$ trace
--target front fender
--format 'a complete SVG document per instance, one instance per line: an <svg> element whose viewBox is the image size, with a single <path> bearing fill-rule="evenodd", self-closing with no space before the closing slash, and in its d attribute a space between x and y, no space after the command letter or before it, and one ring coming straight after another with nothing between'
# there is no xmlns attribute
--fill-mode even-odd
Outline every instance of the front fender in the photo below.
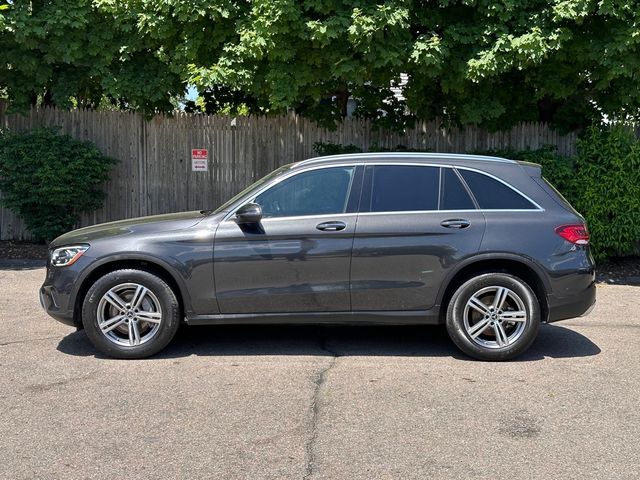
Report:
<svg viewBox="0 0 640 480"><path fill-rule="evenodd" d="M142 262L149 264L154 269L161 269L162 272L170 277L178 288L186 312L191 310L191 297L183 277L176 272L176 265L172 265L164 260L155 256L139 252L126 252L98 258L91 262L86 269L84 269L78 278L78 284L82 286L74 290L71 298L72 304L76 303L77 296L81 291L85 291L91 286L84 283L93 277L98 278L101 274L114 269L123 268L139 268L138 264ZM110 266L115 268L106 268Z"/></svg>

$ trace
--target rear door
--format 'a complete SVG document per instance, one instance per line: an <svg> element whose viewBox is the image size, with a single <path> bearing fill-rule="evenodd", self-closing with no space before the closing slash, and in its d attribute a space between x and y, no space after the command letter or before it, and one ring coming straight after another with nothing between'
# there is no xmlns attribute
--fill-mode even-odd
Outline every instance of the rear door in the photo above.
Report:
<svg viewBox="0 0 640 480"><path fill-rule="evenodd" d="M351 298L353 311L427 310L433 306L442 281L448 271L462 259L478 252L485 228L485 220L456 171L452 168L421 164L371 164L366 166L363 190L355 233L351 267Z"/></svg>

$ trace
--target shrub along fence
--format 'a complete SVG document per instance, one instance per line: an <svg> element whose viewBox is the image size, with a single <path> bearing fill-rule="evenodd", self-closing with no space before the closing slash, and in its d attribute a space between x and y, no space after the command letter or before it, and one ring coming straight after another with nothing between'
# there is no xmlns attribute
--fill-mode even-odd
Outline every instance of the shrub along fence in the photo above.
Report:
<svg viewBox="0 0 640 480"><path fill-rule="evenodd" d="M83 110L60 110L53 108L35 108L26 114L7 114L4 106L0 104L0 127L20 131L30 130L38 127L60 127L60 131L80 140L92 141L105 155L119 160L106 186L107 194L103 208L81 217L80 226L120 219L162 213L215 207L247 185L281 165L314 156L313 145L318 142L348 145L352 144L366 151L374 149L394 149L399 146L437 152L473 152L483 150L516 149L536 149L546 145L555 146L559 154L570 155L575 152L576 134L561 135L542 123L523 123L508 131L493 133L471 126L460 130L441 128L438 122L418 122L415 127L400 133L375 129L367 119L348 118L333 131L322 128L311 121L296 115L233 117L178 113L172 117L160 115L148 120L136 113ZM31 238L22 221L5 209L0 209L0 240L27 240ZM208 168L193 171L192 152L197 149L195 162Z"/></svg>

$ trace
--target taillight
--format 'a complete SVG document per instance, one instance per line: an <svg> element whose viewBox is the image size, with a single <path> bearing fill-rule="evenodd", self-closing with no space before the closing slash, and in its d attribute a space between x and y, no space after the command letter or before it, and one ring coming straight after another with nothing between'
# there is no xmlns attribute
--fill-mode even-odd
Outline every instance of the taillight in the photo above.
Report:
<svg viewBox="0 0 640 480"><path fill-rule="evenodd" d="M557 234L566 240L574 244L581 245L587 245L589 242L589 234L586 225L580 224L573 224L571 225L563 225L556 228L555 231Z"/></svg>

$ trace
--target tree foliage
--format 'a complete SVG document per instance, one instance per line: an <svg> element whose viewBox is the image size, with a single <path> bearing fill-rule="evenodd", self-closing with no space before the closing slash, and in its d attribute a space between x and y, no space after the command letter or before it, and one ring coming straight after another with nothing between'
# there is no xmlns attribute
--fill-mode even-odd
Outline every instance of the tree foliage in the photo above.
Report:
<svg viewBox="0 0 640 480"><path fill-rule="evenodd" d="M105 102L120 108L140 109L149 111L173 109L172 98L183 89L182 77L162 58L159 44L152 39L138 34L138 18L134 11L124 8L115 0L96 1L84 0L33 0L29 1L15 1L0 12L3 19L0 25L0 62L8 67L0 69L0 86L4 86L14 109L21 109L30 104L39 103L66 107L73 106L96 107Z"/></svg>
<svg viewBox="0 0 640 480"><path fill-rule="evenodd" d="M640 0L597 0L363 0L190 0L38 0L8 4L0 13L0 55L7 68L0 72L0 83L16 106L39 100L68 105L75 102L92 106L106 100L120 107L156 111L170 111L190 83L204 93L199 107L207 112L242 107L255 112L281 112L291 108L326 124L345 116L348 98L358 99L357 113L390 126L401 126L417 117L460 124L474 123L493 129L506 128L520 121L547 120L566 130L583 126L604 114L618 118L638 118L640 91L637 87L640 63ZM391 87L403 73L409 74L403 101L394 97Z"/></svg>

